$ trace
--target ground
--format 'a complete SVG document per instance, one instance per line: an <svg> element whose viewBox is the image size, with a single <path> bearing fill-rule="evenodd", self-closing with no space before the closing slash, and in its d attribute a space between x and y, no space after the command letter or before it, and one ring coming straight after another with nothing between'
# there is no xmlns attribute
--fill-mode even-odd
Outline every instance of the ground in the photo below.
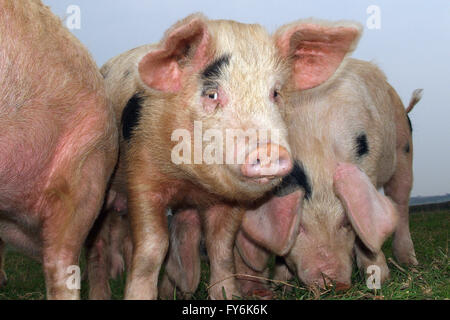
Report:
<svg viewBox="0 0 450 320"><path fill-rule="evenodd" d="M440 211L422 212L411 214L411 231L418 259L420 263L419 267L409 268L400 266L392 261L391 240L387 241L383 249L389 262L392 279L384 284L380 290L371 290L366 287L364 279L356 270L353 274L353 287L345 293L336 293L332 288L320 292L316 290L309 290L296 281L291 282L293 290L288 292L283 285L274 283L276 299L340 299L344 300L363 299L450 299L450 270L448 246L449 242L448 238L450 217L450 209ZM45 298L45 288L42 270L40 264L16 252L9 250L6 255L6 263L5 268L8 278L8 283L6 287L0 289L0 299L19 299L36 300ZM208 266L203 264L202 278L201 283L193 299L207 299ZM113 299L122 299L125 280L121 278L111 281ZM82 285L82 298L87 299L88 284L83 280ZM84 260L80 266L84 267Z"/></svg>

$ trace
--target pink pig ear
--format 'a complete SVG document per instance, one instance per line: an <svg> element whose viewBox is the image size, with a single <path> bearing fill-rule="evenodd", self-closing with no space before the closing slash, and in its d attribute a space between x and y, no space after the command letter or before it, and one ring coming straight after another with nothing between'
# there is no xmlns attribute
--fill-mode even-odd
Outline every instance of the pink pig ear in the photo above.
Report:
<svg viewBox="0 0 450 320"><path fill-rule="evenodd" d="M349 163L339 163L335 171L334 178L334 188L337 195L340 199L347 213L347 215L356 233L369 250L375 253L379 252L386 238L395 230L398 218L398 214L394 205L389 198L377 191L367 175L359 169L356 165Z"/></svg>
<svg viewBox="0 0 450 320"><path fill-rule="evenodd" d="M239 254L245 263L251 268L256 271L261 272L267 267L270 256L269 252L263 248L257 245L251 240L248 237L242 230L239 230L236 239L235 243Z"/></svg>
<svg viewBox="0 0 450 320"><path fill-rule="evenodd" d="M189 68L194 71L198 70L206 64L206 56L209 39L209 35L206 24L206 19L202 16L198 14L190 16L176 24L166 32L165 38L160 42L159 47L142 58L139 64L139 73L143 82L151 88L162 91L169 92L177 92L182 86L182 78Z"/></svg>
<svg viewBox="0 0 450 320"><path fill-rule="evenodd" d="M273 196L270 200L254 210L248 210L245 214L242 223L241 228L249 238L257 244L280 256L286 255L294 244L297 234L299 225L301 204L304 197L304 191L300 189L288 195L281 197Z"/></svg>
<svg viewBox="0 0 450 320"><path fill-rule="evenodd" d="M359 40L363 28L360 24L352 22L338 22L334 23L322 21L312 21L301 21L281 27L275 34L275 41L283 57L291 57L293 62L292 74L296 88L301 90L313 88L321 84L330 78L336 71L341 64L346 55L350 54L355 48Z"/></svg>

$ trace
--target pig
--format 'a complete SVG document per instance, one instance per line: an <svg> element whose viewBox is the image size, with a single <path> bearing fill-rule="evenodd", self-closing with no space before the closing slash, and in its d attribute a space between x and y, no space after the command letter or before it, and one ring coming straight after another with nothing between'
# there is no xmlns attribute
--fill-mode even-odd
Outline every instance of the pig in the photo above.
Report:
<svg viewBox="0 0 450 320"><path fill-rule="evenodd" d="M287 136L287 129L279 112L283 101L278 91L287 77L286 63L280 59L270 35L260 25L247 25L231 21L209 20L201 14L194 14L178 22L168 30L158 44L141 46L112 59L101 68L108 95L113 104L120 135L120 158L111 185L111 206L108 210L127 212L130 223L133 252L125 292L125 299L157 299L158 275L169 245L169 235L165 213L168 207L178 210L193 209L199 211L206 245L211 262L211 284L223 280L209 291L211 299L231 298L237 291L234 279L230 275L234 273L233 252L234 240L243 212L240 205L259 198L276 186L293 167ZM183 143L184 138L177 135L180 131L196 140L199 122L205 131L220 133L225 138L227 129L244 132L251 130L258 132L268 130L270 134L258 136L255 143L242 148L232 143L226 151L219 147L226 142L223 138L203 137L203 144L197 147L194 140ZM214 155L232 160L224 164L219 161L205 163L196 157L215 149ZM99 236L98 241L94 238L92 247L100 248L106 244ZM234 138L248 140L245 135L237 134ZM93 265L101 262L91 259Z"/></svg>
<svg viewBox="0 0 450 320"><path fill-rule="evenodd" d="M370 265L377 265L380 269L382 282L389 278L389 271L381 247L386 238L394 231L393 250L397 261L407 265L418 265L409 230L408 203L413 180L412 165L412 126L407 114L421 98L421 90L416 90L406 111L395 90L390 86L381 70L371 63L345 57L352 51L342 47L342 43L351 39L345 28L341 29L328 22L306 21L302 23L282 27L274 36L282 55L292 60L292 79L281 92L287 100L284 117L289 129L290 142L295 163L294 170L300 171L305 197L301 211L300 225L292 249L284 256L290 271L297 275L305 284L324 286L334 284L341 289L349 288L351 281L353 254L360 269L365 272ZM259 245L266 248L283 241L268 231L274 229L274 224L256 225L255 220L260 221L257 210L254 215L245 215L241 227L247 235ZM317 80L327 75L330 63L339 63L340 67L333 77L317 87ZM284 266L276 274L288 274ZM351 48L355 48L357 38L353 38ZM341 43L329 44L334 38ZM376 190L383 187L385 195Z"/></svg>
<svg viewBox="0 0 450 320"><path fill-rule="evenodd" d="M79 254L87 235L102 207L107 184L117 161L118 149L118 137L113 110L107 99L102 77L95 63L85 48L39 0L0 0L0 32L1 36L0 57L0 125L2 129L0 138L0 239L5 242L43 263L46 285L46 298L51 299L79 299L79 290L66 286L69 275L68 267L78 264Z"/></svg>

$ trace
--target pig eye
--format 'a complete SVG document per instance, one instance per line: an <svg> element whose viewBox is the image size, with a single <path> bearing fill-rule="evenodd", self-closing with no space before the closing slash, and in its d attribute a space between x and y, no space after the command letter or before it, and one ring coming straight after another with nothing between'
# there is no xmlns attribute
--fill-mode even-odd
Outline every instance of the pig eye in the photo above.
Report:
<svg viewBox="0 0 450 320"><path fill-rule="evenodd" d="M207 93L207 97L212 100L218 100L218 92L216 91L212 92Z"/></svg>
<svg viewBox="0 0 450 320"><path fill-rule="evenodd" d="M272 100L276 102L279 100L280 96L280 94L278 90L276 89L275 88L272 92L271 97Z"/></svg>

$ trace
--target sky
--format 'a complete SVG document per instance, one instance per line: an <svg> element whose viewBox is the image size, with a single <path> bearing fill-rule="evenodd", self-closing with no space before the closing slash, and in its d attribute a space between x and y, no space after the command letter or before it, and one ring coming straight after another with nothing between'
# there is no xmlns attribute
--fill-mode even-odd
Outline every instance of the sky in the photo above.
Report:
<svg viewBox="0 0 450 320"><path fill-rule="evenodd" d="M446 0L386 0L382 1L350 0L226 0L222 1L200 0L183 1L179 0L42 0L59 16L66 21L71 30L90 51L99 66L120 53L144 44L158 42L166 29L178 20L194 12L201 12L211 19L229 19L247 23L259 23L272 32L286 23L310 17L332 20L353 20L364 24L364 33L353 57L374 62L385 72L391 85L395 88L405 104L409 102L412 91L417 88L424 88L423 98L410 114L413 126L414 160L414 181L412 196L423 196L450 193L450 5L450 1ZM79 17L72 7L79 8Z"/></svg>

